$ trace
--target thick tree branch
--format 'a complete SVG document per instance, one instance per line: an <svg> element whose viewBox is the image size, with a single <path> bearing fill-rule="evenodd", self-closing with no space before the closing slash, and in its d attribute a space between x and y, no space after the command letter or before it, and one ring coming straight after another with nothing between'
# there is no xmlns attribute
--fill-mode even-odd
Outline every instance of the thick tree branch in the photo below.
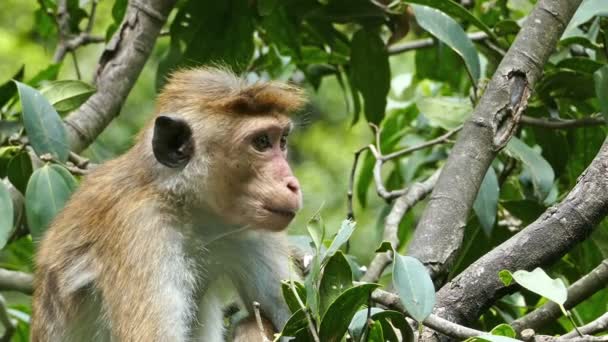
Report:
<svg viewBox="0 0 608 342"><path fill-rule="evenodd" d="M564 305L565 309L570 309L588 298L598 291L605 288L608 284L608 259L604 259L602 263L589 273L571 285L568 289L568 298ZM553 302L548 302L539 308L512 322L511 324L516 331L520 332L527 328L537 330L560 317L562 313L558 305Z"/></svg>
<svg viewBox="0 0 608 342"><path fill-rule="evenodd" d="M105 128L119 112L150 54L162 27L177 0L151 0L147 1L131 0L121 26L107 45L100 59L95 76L95 84L98 90L77 110L69 114L65 121L69 136L71 149L76 152L84 150Z"/></svg>
<svg viewBox="0 0 608 342"><path fill-rule="evenodd" d="M536 267L549 265L558 260L578 243L587 238L594 228L608 213L608 138L590 165L579 178L577 184L559 204L550 208L526 228L485 255L468 267L453 280L438 291L437 296L436 313L453 322L465 324L475 321L483 311L503 295L514 290L514 286L507 289L498 277L498 272L504 269L515 271L521 269L530 270Z"/></svg>
<svg viewBox="0 0 608 342"><path fill-rule="evenodd" d="M434 174L422 182L417 182L410 185L404 195L403 195L396 200L391 210L385 219L385 226L382 240L390 242L394 249L398 249L400 243L398 235L398 231L399 225L403 217L414 205L420 201L430 193L438 178L440 170L437 170ZM366 282L376 282L380 277L385 268L391 263L392 259L391 252L377 253L368 268L361 281Z"/></svg>
<svg viewBox="0 0 608 342"><path fill-rule="evenodd" d="M16 291L21 292L27 294L33 294L33 279L32 275L27 273L16 271L12 271L4 269L0 269L0 291Z"/></svg>
<svg viewBox="0 0 608 342"><path fill-rule="evenodd" d="M409 255L416 257L428 267L436 283L442 283L461 248L466 222L479 188L488 168L498 152L508 141L517 127L521 114L526 107L530 91L542 73L542 69L554 48L557 41L581 0L540 0L529 16L498 68L470 119L466 122L456 142L442 171L436 186L431 195L429 203L420 220L409 248Z"/></svg>

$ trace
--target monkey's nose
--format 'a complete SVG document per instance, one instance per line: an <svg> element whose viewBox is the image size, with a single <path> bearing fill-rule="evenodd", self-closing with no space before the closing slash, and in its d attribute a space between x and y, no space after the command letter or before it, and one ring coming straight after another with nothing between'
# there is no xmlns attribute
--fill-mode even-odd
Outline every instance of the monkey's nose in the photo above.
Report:
<svg viewBox="0 0 608 342"><path fill-rule="evenodd" d="M286 185L289 190L295 194L299 194L300 188L299 182L294 178L290 178L287 182L287 184Z"/></svg>

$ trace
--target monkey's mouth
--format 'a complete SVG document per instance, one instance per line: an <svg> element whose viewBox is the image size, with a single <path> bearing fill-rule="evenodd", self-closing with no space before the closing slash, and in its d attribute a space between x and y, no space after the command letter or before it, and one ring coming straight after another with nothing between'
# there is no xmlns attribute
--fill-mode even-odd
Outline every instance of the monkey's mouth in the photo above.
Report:
<svg viewBox="0 0 608 342"><path fill-rule="evenodd" d="M274 214L287 218L291 219L295 217L296 213L296 211L294 210L278 208L274 208L266 206L264 206L264 209Z"/></svg>

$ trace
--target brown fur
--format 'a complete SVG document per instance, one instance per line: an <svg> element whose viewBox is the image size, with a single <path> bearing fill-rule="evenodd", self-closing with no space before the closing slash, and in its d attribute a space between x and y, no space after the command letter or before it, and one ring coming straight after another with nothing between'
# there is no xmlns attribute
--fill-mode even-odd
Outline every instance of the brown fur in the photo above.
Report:
<svg viewBox="0 0 608 342"><path fill-rule="evenodd" d="M65 332L64 322L75 322L83 313L84 303L99 299L106 319L110 322L112 335L120 341L146 341L173 340L157 323L165 314L160 306L150 305L158 290L158 266L170 254L164 241L175 239L175 227L180 227L202 206L224 219L236 217L234 224L267 223L273 231L287 225L282 222L275 221L249 209L265 201L282 204L289 199L274 190L290 171L282 155L262 156L243 151L244 145L236 139L255 129L270 129L287 125L286 113L300 108L304 102L302 91L276 81L250 85L223 69L201 68L174 73L158 99L157 115L169 113L179 115L191 124L196 140L195 155L208 157L208 173L194 185L175 182L176 186L167 188L161 179L166 171L160 167L150 152L149 136L153 120L144 129L134 147L124 155L100 166L87 176L61 213L54 220L40 244L37 256L31 332L32 342L54 341ZM73 278L78 275L78 261L85 270L94 272L94 280L71 291ZM179 231L180 236L190 233ZM193 180L184 177L186 183Z"/></svg>

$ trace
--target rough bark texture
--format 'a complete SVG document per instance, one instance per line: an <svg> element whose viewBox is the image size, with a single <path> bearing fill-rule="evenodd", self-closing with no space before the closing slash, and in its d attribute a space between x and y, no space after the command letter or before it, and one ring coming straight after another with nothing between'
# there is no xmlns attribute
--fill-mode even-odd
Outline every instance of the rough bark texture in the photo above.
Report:
<svg viewBox="0 0 608 342"><path fill-rule="evenodd" d="M125 17L120 27L107 45L100 59L94 82L98 91L88 99L81 107L66 118L65 122L68 132L71 149L76 152L84 150L105 128L119 112L150 54L152 51L160 31L177 0L153 0L143 1L131 0L129 4Z"/></svg>
<svg viewBox="0 0 608 342"><path fill-rule="evenodd" d="M579 179L576 185L562 202L550 208L534 222L517 234L472 264L452 281L444 286L437 294L436 313L450 321L466 325L477 320L480 314L499 298L515 287L507 289L499 279L498 272L504 269L515 271L519 269L530 270L534 268L549 265L558 260L578 243L588 237L592 230L608 213L608 138L590 165Z"/></svg>
<svg viewBox="0 0 608 342"><path fill-rule="evenodd" d="M510 49L503 59L471 117L465 124L443 169L436 186L431 195L429 203L423 214L409 247L409 255L416 257L428 267L436 283L442 284L462 244L465 224L481 183L492 161L498 152L509 140L517 126L521 112L525 109L530 90L541 75L543 67L554 49L555 45L581 0L541 0L528 18Z"/></svg>

